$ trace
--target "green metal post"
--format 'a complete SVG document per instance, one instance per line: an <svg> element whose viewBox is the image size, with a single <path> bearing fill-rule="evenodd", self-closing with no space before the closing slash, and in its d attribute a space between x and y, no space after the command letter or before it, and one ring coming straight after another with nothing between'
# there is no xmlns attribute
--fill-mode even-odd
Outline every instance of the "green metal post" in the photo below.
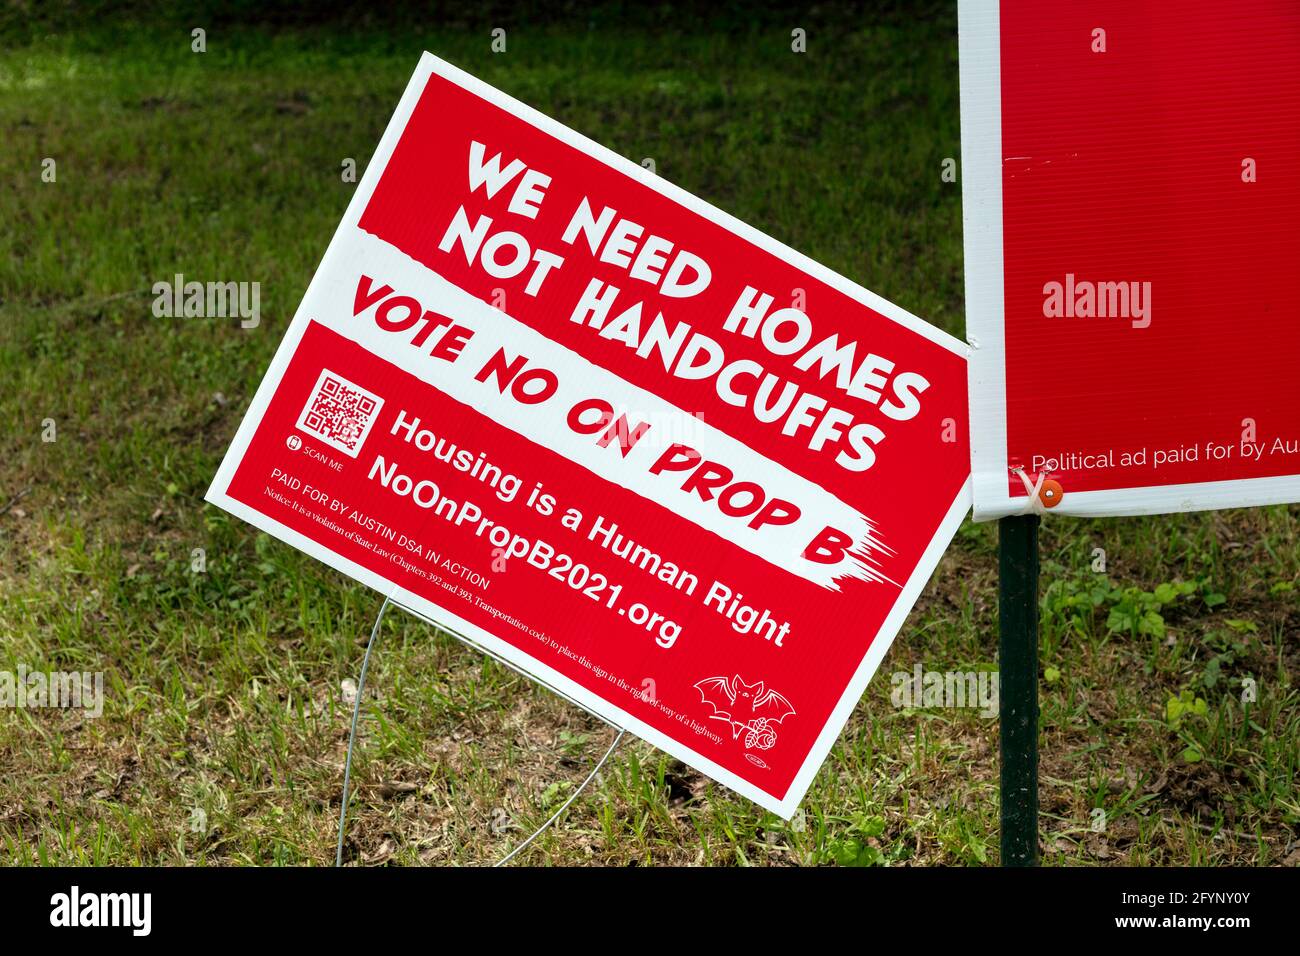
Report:
<svg viewBox="0 0 1300 956"><path fill-rule="evenodd" d="M1001 839L1001 862L1003 866L1032 866L1038 863L1038 568L1038 515L1020 515L1000 519L999 664Z"/></svg>

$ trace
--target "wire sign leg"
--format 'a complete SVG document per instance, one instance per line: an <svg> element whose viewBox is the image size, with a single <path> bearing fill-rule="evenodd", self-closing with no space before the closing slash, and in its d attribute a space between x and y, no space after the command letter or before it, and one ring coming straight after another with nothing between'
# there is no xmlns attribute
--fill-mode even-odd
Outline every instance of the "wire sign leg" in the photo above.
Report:
<svg viewBox="0 0 1300 956"><path fill-rule="evenodd" d="M390 596L385 598L374 622L363 660L356 691L346 754L344 778L339 821L336 854L336 867L342 867L347 810L350 794L350 774L356 739L359 716L371 654L375 646L386 611L393 602ZM510 862L530 846L552 825L558 820L575 800L583 793L615 751L626 733L626 729L614 727L617 733L609 747L588 775L569 797L550 817L518 846L494 865L502 866ZM513 665L488 652L495 659L517 671ZM469 643L461 637L463 643ZM599 715L592 714L602 720Z"/></svg>

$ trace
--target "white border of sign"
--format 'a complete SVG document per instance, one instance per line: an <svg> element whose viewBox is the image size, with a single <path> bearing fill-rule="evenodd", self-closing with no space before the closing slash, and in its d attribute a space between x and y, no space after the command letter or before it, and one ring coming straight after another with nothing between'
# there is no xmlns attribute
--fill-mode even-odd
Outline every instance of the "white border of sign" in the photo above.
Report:
<svg viewBox="0 0 1300 956"><path fill-rule="evenodd" d="M1006 413L1002 188L1000 5L996 0L959 0L959 53L967 335L971 348L969 367L972 467L975 521L983 521L1029 511L1029 498L1009 495ZM1300 475L1067 493L1051 513L1084 516L1126 516L1300 502Z"/></svg>
<svg viewBox="0 0 1300 956"><path fill-rule="evenodd" d="M970 507L970 481L963 485L852 678L783 799L775 799L711 760L670 738L510 644L445 609L399 587L382 576L332 552L303 535L225 494L311 318L300 306L293 319L204 499L314 558L452 630L464 640L506 660L614 724L627 729L669 754L687 761L745 797L786 819L790 819ZM965 358L969 350L959 340L622 157L427 52L422 57L377 148L312 281L313 287L334 266L339 235L356 227L430 76L436 74L483 98L799 268L890 319Z"/></svg>

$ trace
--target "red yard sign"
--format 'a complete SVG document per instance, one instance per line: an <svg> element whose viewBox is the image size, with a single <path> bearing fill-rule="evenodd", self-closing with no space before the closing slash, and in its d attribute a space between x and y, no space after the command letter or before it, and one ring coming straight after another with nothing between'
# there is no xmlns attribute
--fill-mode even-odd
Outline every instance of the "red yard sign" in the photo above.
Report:
<svg viewBox="0 0 1300 956"><path fill-rule="evenodd" d="M1045 3L1038 0L962 3L960 10L963 166L975 517L990 518L1027 510L1027 482L1061 512L1090 515L1148 513L1300 501L1300 300L1295 293L1300 206L1300 8L1293 0Z"/></svg>
<svg viewBox="0 0 1300 956"><path fill-rule="evenodd" d="M427 53L417 70L208 493L209 500L428 617L776 812L791 815L969 505L965 347L948 335Z"/></svg>

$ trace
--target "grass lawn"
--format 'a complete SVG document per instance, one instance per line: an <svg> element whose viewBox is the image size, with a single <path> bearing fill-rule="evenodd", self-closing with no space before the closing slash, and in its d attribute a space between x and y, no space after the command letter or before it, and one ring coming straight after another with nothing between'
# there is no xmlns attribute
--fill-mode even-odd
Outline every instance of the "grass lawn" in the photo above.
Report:
<svg viewBox="0 0 1300 956"><path fill-rule="evenodd" d="M50 30L0 19L0 556L0 669L103 671L107 698L101 718L51 710L0 708L0 862L90 864L326 864L332 862L352 681L381 598L200 500L354 188L339 175L347 157L362 170L423 48L433 52L638 162L653 157L659 174L953 333L963 334L961 184L942 180L944 158L960 156L955 11L943 7L914 24L900 14L809 28L807 55L790 52L790 26L765 22L627 31L600 19L508 27L507 53L491 53L490 20L452 26L212 27L204 54L192 53L188 20L131 25L108 18ZM1045 864L1300 864L1300 506L1167 517L1100 521L1047 518L1043 529L1042 850ZM569 814L521 858L532 864L992 864L997 862L997 722L968 709L901 709L890 702L892 672L996 669L996 527L967 523L949 551L791 825L763 812L638 740L625 744ZM361 864L475 864L497 860L565 799L610 741L608 727L427 625L390 613L368 682L346 858ZM262 322L153 317L151 286L179 272L188 279L260 282ZM55 160L56 181L42 181L43 159Z"/></svg>

